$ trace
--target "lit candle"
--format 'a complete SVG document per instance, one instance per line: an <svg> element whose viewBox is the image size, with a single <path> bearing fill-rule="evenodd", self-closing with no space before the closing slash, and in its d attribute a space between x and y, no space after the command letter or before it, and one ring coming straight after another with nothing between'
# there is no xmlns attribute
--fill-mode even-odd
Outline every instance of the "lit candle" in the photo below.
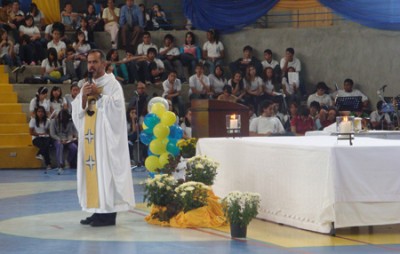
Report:
<svg viewBox="0 0 400 254"><path fill-rule="evenodd" d="M238 119L236 119L236 115L231 115L230 124L230 129L237 129L238 127Z"/></svg>
<svg viewBox="0 0 400 254"><path fill-rule="evenodd" d="M347 117L344 117L342 122L340 123L339 128L339 132L342 133L351 133L352 131L352 126L350 120L349 122Z"/></svg>

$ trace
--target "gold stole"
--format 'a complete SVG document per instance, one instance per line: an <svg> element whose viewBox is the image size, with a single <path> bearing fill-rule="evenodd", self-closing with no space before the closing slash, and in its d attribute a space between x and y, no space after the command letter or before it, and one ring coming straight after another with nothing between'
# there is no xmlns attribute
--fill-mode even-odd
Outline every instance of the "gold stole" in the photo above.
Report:
<svg viewBox="0 0 400 254"><path fill-rule="evenodd" d="M99 193L98 184L97 169L96 152L95 145L96 129L97 109L96 104L97 98L93 96L89 96L87 100L88 102L88 109L85 114L85 119L84 126L85 130L84 135L84 169L86 181L87 207L88 208L99 208ZM102 88L98 88L101 92Z"/></svg>

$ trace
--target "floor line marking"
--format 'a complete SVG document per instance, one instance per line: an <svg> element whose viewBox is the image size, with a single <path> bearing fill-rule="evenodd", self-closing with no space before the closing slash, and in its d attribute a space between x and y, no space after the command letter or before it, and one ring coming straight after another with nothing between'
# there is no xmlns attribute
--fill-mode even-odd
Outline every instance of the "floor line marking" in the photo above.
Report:
<svg viewBox="0 0 400 254"><path fill-rule="evenodd" d="M389 247L385 245L374 244L369 242L353 239L347 237L341 236L336 235L337 238L339 238L350 241L358 243L361 243L366 245L371 246L382 249L398 252L400 251L400 248L397 248Z"/></svg>
<svg viewBox="0 0 400 254"><path fill-rule="evenodd" d="M188 229L204 233L211 235L217 236L221 238L233 240L239 242L246 243L250 244L254 246L265 247L272 249L281 249L292 253L305 254L313 254L310 252L306 252L297 250L293 250L290 248L285 247L281 246L271 243L259 241L250 238L244 239L237 238L233 238L217 232L214 232L208 231L211 230L216 231L216 229L208 228L209 230L207 230L200 228L194 228L190 227L186 229ZM136 210L131 210L128 212L137 214L142 216L146 216L148 215L144 213Z"/></svg>

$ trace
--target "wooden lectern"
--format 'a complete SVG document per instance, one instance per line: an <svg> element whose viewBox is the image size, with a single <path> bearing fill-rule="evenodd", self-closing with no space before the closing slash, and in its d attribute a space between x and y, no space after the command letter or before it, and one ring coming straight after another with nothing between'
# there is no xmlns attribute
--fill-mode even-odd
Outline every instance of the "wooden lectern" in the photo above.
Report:
<svg viewBox="0 0 400 254"><path fill-rule="evenodd" d="M208 137L228 137L249 136L249 108L241 104L231 102L216 100L205 100L191 100L192 122L192 136L197 138ZM231 115L236 114L241 116L241 129L240 133L234 134L228 134L226 127L226 115Z"/></svg>

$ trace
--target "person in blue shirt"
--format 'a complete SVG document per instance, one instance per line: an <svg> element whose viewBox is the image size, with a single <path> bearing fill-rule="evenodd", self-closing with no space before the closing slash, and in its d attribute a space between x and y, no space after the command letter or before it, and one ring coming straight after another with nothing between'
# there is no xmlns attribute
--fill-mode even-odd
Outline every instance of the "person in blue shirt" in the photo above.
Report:
<svg viewBox="0 0 400 254"><path fill-rule="evenodd" d="M126 0L126 4L121 8L120 14L120 18L119 22L121 30L122 44L123 47L133 46L136 49L140 39L143 32L144 25L143 20L142 13L139 7L134 4L134 0Z"/></svg>

